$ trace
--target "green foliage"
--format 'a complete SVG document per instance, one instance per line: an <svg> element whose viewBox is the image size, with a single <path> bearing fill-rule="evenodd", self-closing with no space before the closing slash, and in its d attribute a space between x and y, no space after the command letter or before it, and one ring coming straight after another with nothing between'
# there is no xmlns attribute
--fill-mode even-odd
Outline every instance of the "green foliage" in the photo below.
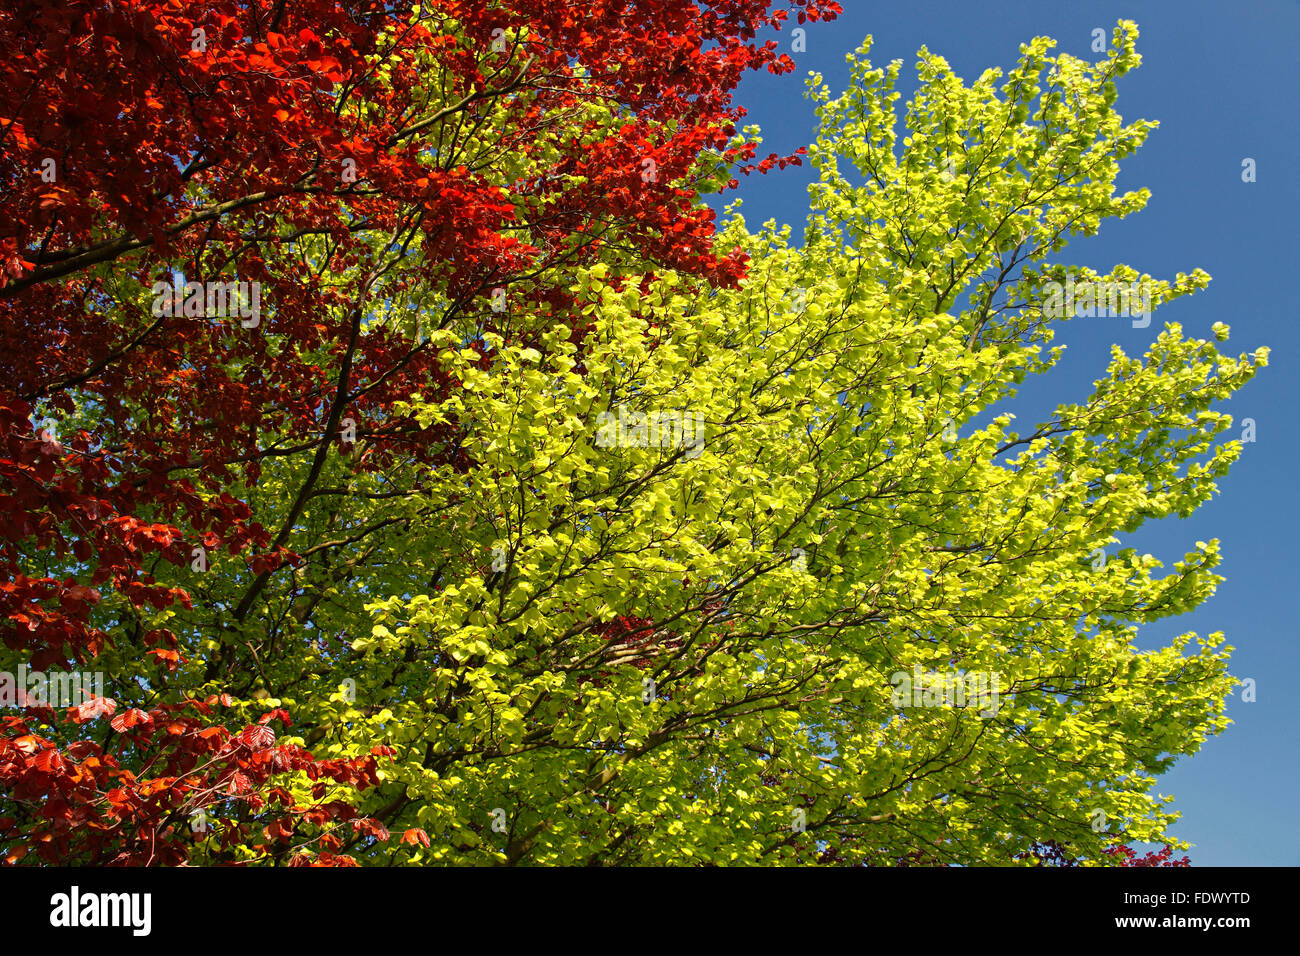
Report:
<svg viewBox="0 0 1300 956"><path fill-rule="evenodd" d="M1232 357L1170 323L1137 358L1117 347L1093 391L1022 432L1003 408L1028 376L1050 374L1061 353L1049 344L1060 321L1043 310L1042 284L1065 279L1148 283L1153 309L1207 284L1201 271L1159 282L1120 264L1103 276L1056 259L1069 238L1143 208L1146 190L1115 194L1118 161L1139 146L1154 123L1124 123L1114 109L1117 79L1139 64L1133 24L1122 22L1104 62L1049 55L1051 40L1035 38L1006 77L991 69L968 86L924 49L900 145L892 106L899 62L873 69L864 43L843 96L810 84L823 126L811 156L819 175L802 246L771 223L755 233L735 214L719 239L750 256L750 274L736 290L621 260L571 267L577 310L529 315L530 335L468 347L479 331L466 317L432 315L424 326L453 385L409 404L422 426L451 425L470 464L364 470L336 454L288 546L299 553L356 535L352 549L277 577L262 618L231 627L232 647L273 620L280 634L252 684L294 713L301 739L320 756L352 756L384 743L398 752L366 809L396 832L422 827L432 845L353 847L367 863L737 863L811 861L828 845L846 862L1007 863L1040 841L1062 840L1087 862L1117 842L1171 842L1169 798L1150 793L1157 776L1227 724L1222 705L1232 685L1223 635L1184 635L1156 652L1135 648L1139 625L1194 609L1215 590L1218 542L1196 542L1168 572L1156 557L1113 547L1146 521L1195 511L1241 451L1215 407L1266 363L1267 350ZM895 705L892 676L921 672L997 675L997 708ZM618 412L699 416L703 441L638 447L599 440ZM255 494L262 508L290 498L305 464L267 465ZM197 588L212 607L225 606L218 573ZM417 287L409 300L435 304L441 290ZM222 691L228 674L193 675Z"/></svg>

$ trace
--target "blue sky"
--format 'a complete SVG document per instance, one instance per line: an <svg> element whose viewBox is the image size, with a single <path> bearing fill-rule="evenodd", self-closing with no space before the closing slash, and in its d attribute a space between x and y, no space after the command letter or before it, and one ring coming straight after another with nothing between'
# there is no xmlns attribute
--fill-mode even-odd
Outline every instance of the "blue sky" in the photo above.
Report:
<svg viewBox="0 0 1300 956"><path fill-rule="evenodd" d="M1142 628L1139 646L1161 646L1178 633L1224 631L1234 650L1231 673L1257 681L1257 701L1229 700L1230 728L1159 780L1155 791L1174 795L1182 816L1172 833L1195 844L1189 854L1194 865L1300 866L1300 826L1296 814L1300 721L1291 684L1300 667L1296 620L1297 472L1297 311L1294 292L1300 188L1296 172L1300 151L1300 57L1300 1L1286 0L1050 3L917 0L887 5L841 0L846 13L834 23L808 25L805 52L791 53L789 32L779 35L799 70L782 78L756 73L745 80L736 97L763 131L762 155L808 145L816 118L803 93L807 72L820 71L835 94L848 82L846 55L872 34L872 64L902 59L900 108L915 87L915 53L923 45L946 58L957 74L970 83L988 66L1011 67L1021 43L1041 34L1058 40L1056 51L1092 60L1092 31L1130 18L1139 24L1142 67L1120 80L1117 108L1127 121L1142 118L1161 122L1139 153L1122 161L1118 191L1147 187L1153 196L1141 214L1105 223L1098 237L1075 240L1061 258L1105 270L1118 261L1162 279L1200 267L1214 278L1208 289L1157 310L1148 329L1134 329L1126 318L1074 320L1058 332L1056 344L1068 344L1067 358L1025 397L1043 408L1086 396L1105 369L1112 342L1140 356L1168 320L1180 322L1186 333L1208 338L1217 320L1231 325L1230 355L1268 345L1271 365L1222 408L1238 423L1225 437L1239 437L1242 418L1254 418L1258 436L1220 485L1220 494L1188 520L1166 519L1122 540L1120 545L1154 553L1170 569L1197 540L1221 540L1225 582L1197 612ZM806 165L746 179L717 206L739 195L751 229L771 217L801 232L813 170ZM1242 160L1256 161L1256 182L1242 182ZM1017 408L1020 429L1036 418Z"/></svg>

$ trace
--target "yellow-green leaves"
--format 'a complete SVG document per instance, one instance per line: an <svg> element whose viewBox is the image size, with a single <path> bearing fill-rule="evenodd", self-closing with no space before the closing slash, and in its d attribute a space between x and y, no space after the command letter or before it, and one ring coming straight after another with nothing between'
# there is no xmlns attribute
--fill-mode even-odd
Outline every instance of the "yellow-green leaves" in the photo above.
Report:
<svg viewBox="0 0 1300 956"><path fill-rule="evenodd" d="M391 786L374 797L375 809L396 806L389 828L424 827L435 862L632 863L811 861L827 840L850 862L894 863L919 850L927 862L1006 863L1038 842L1055 839L1092 864L1116 841L1167 840L1168 800L1148 792L1156 775L1223 727L1227 651L1221 636L1185 635L1163 650L1137 651L1138 626L1197 606L1215 589L1218 542L1196 542L1174 563L1132 550L1125 537L1148 521L1190 513L1211 496L1241 446L1218 440L1231 421L1216 408L1267 362L1266 349L1233 358L1218 351L1228 326L1202 341L1179 327L1108 319L1119 343L1092 389L1017 432L1005 403L1028 376L1051 373L1061 350L1044 348L1058 323L1104 320L1046 308L1046 283L1140 283L1153 310L1206 285L1199 269L1162 281L1120 264L1104 274L1051 261L1069 237L1141 208L1147 191L1114 195L1117 160L1141 143L1152 123L1124 124L1112 108L1115 79L1137 64L1132 25L1122 23L1105 64L1052 55L1050 40L1033 39L1008 74L988 70L969 86L926 50L901 141L892 109L900 63L873 69L862 46L849 90L834 98L816 77L810 92L821 119L809 230L802 248L773 223L755 232L733 217L718 240L751 256L750 274L738 289L718 289L649 265L610 260L573 268L571 315L533 318L528 337L472 349L473 328L444 328L429 338L455 387L411 406L421 425L457 422L462 457L406 475L392 572L351 586L352 656L336 664L356 681L356 701L323 697L316 719L330 725L330 752L354 752L380 735L400 751ZM894 700L897 675L981 688L979 701Z"/></svg>

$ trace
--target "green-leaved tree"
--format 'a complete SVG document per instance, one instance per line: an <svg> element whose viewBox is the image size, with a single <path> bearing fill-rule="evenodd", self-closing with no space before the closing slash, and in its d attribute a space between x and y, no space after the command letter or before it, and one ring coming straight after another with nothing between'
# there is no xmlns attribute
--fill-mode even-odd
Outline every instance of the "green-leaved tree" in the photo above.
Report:
<svg viewBox="0 0 1300 956"><path fill-rule="evenodd" d="M749 275L734 289L639 262L610 244L602 261L561 266L576 306L533 306L513 316L510 336L486 332L436 286L395 290L371 319L435 348L439 379L401 410L454 446L445 455L361 469L364 443L332 456L285 544L304 561L271 581L252 617L277 628L276 654L257 656L241 637L208 647L207 687L291 710L298 739L323 758L396 750L363 809L393 832L390 841L344 831L347 850L374 864L964 863L1004 864L1050 840L1097 864L1117 842L1170 842L1170 799L1150 792L1158 774L1226 726L1227 648L1222 635L1183 635L1155 652L1134 646L1140 625L1196 608L1216 587L1217 542L1197 542L1171 567L1116 543L1149 520L1192 514L1240 452L1215 409L1266 363L1266 349L1233 358L1168 322L1140 356L1116 348L1093 388L1034 425L1015 427L1006 406L1029 375L1051 375L1061 353L1051 343L1058 324L1112 305L1141 318L1209 282L1201 270L1160 280L1121 264L1102 275L1061 258L1067 240L1144 207L1146 191L1115 193L1118 162L1141 145L1153 122L1125 123L1114 109L1117 80L1138 64L1135 26L1121 22L1101 63L1051 55L1052 40L1033 39L1009 73L989 69L970 86L924 49L900 144L894 107L900 62L874 69L863 45L842 96L810 81L822 126L810 159L818 172L802 243L772 223L754 233L734 214L719 238L749 256ZM257 499L269 509L295 475L268 461Z"/></svg>

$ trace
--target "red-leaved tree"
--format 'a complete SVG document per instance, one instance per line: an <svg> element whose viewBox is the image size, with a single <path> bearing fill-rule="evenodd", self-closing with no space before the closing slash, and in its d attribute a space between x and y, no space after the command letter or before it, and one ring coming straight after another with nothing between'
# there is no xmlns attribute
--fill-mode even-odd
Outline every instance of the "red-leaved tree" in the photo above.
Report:
<svg viewBox="0 0 1300 956"><path fill-rule="evenodd" d="M357 815L347 793L373 785L386 748L344 759L315 760L305 747L275 742L292 717L284 708L251 719L230 697L196 693L175 675L204 641L208 682L250 669L248 625L263 620L276 585L317 568L346 581L342 549L364 549L364 535L295 550L295 531L323 498L322 476L342 458L354 472L380 474L399 463L466 464L455 421L423 426L394 407L407 398L450 388L421 332L369 321L376 311L418 289L438 289L438 322L472 324L471 348L490 330L514 342L533 334L526 315L562 311L570 302L563 271L594 259L658 264L728 285L744 275L744 257L714 248L712 214L697 201L701 192L726 187L733 174L799 161L797 156L759 158L739 136L731 93L745 70L789 71L794 65L757 31L839 12L830 0L792 0L774 11L770 0L598 0L576 6L536 0L426 0L420 12L370 0L73 0L0 2L0 599L5 661L41 669L92 665L111 649L146 668L113 696L60 708L34 703L0 720L0 844L6 860L114 864L184 863L209 823L222 833L208 860L348 863L347 846L390 837L381 823ZM149 305L158 285L256 283L267 310L236 323ZM205 594L198 571L216 554L242 562L236 596ZM289 462L295 485L273 509L253 494L268 465ZM185 610L185 633L147 622L166 609ZM308 622L317 608L291 588L291 614ZM314 784L307 802L280 783L305 774ZM529 309L483 309L484 297L506 295Z"/></svg>

